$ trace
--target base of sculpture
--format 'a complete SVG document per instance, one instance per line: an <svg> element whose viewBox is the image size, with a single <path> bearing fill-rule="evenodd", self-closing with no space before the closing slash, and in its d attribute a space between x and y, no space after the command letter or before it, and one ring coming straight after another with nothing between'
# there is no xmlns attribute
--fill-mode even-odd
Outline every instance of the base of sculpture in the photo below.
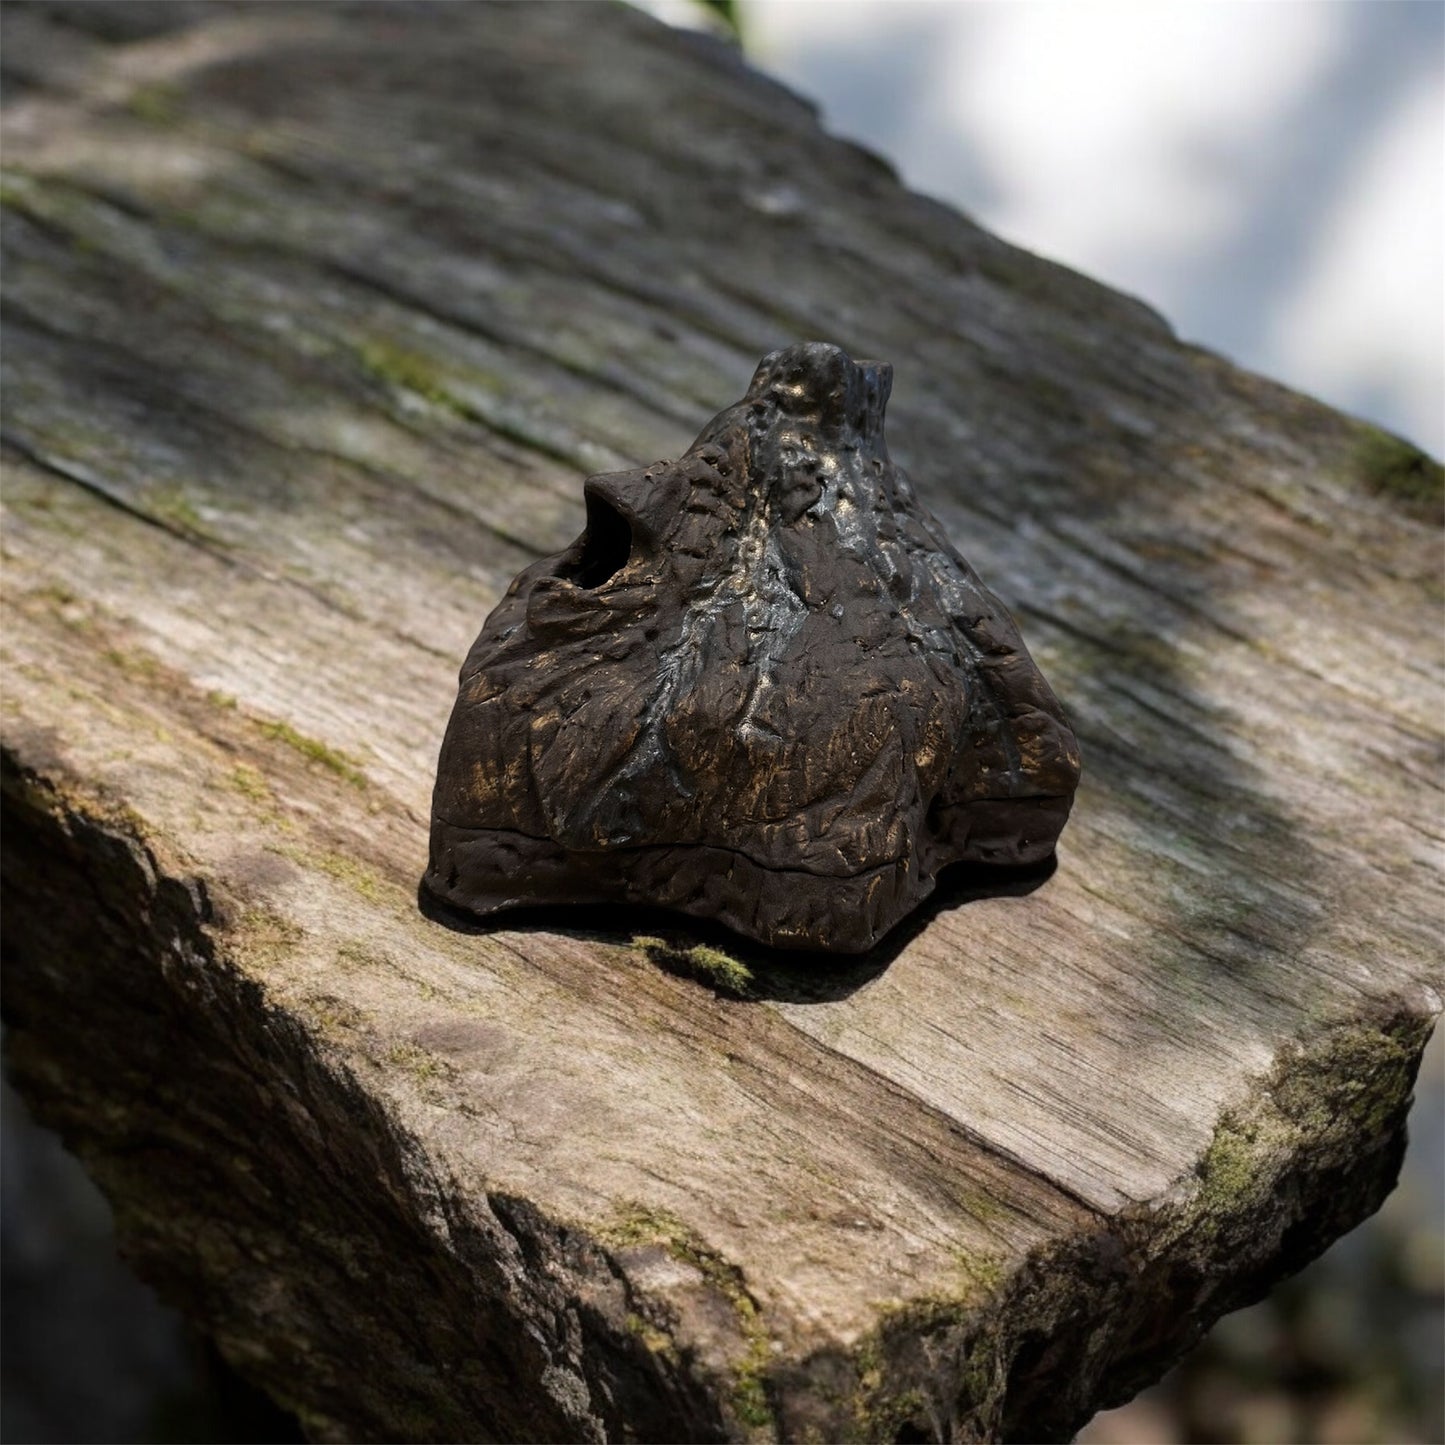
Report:
<svg viewBox="0 0 1445 1445"><path fill-rule="evenodd" d="M439 902L482 918L512 909L552 905L632 904L659 907L718 923L773 948L859 954L867 952L934 890L938 859L912 856L850 875L833 876L767 867L741 851L715 846L648 846L589 854L566 849L552 841L505 830L458 827L437 819L431 830L431 863L422 884ZM951 837L966 829L974 856L1002 869L1039 863L1051 855L1072 799L1033 798L1001 803L982 803L945 820Z"/></svg>

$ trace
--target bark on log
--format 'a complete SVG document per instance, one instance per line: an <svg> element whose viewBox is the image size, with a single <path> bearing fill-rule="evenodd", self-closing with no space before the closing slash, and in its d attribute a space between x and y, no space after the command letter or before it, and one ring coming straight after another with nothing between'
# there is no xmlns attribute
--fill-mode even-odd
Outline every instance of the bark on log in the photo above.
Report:
<svg viewBox="0 0 1445 1445"><path fill-rule="evenodd" d="M16 1081L108 1190L129 1255L321 1439L1058 1438L1160 1374L1221 1313L1255 1297L1373 1209L1394 1180L1415 1066L1439 1003L1441 673L1438 469L1398 442L1182 343L1145 306L1012 248L919 196L726 51L617 7L10 5L5 8L5 996ZM731 969L700 933L618 913L461 935L417 912L431 778L460 659L507 579L581 530L583 475L675 455L774 347L817 337L896 364L895 448L925 503L1010 608L1077 725L1087 768L1055 876L1025 896L944 900L889 956L819 972L757 958L748 1000L687 974Z"/></svg>

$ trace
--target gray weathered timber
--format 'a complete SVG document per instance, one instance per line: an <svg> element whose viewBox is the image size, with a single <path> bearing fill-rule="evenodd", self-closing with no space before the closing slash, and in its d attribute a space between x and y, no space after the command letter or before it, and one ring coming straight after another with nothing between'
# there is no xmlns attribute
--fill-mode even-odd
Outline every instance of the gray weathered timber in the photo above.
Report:
<svg viewBox="0 0 1445 1445"><path fill-rule="evenodd" d="M1180 343L1146 307L1009 247L922 198L720 48L606 6L9 6L5 6L4 669L6 1004L16 1081L108 1190L131 1258L322 1439L1056 1438L1153 1378L1220 1313L1258 1294L1373 1209L1392 1182L1417 1055L1439 1005L1441 606L1438 472L1393 440ZM773 347L819 336L895 364L894 449L927 507L1011 610L1076 725L1087 768L1054 875L1032 893L948 902L892 951L827 979L756 959L750 999L712 990L685 970L720 971L719 941L623 913L461 934L417 912L433 771L461 657L510 576L579 533L581 477L679 453Z"/></svg>

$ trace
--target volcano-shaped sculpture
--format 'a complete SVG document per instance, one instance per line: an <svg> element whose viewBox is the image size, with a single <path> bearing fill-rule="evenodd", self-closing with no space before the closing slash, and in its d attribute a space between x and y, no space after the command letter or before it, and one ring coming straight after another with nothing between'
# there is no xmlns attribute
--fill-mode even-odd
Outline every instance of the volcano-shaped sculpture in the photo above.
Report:
<svg viewBox="0 0 1445 1445"><path fill-rule="evenodd" d="M479 915L526 903L645 902L716 920L769 945L857 953L869 948L933 890L938 869L959 860L1019 865L1048 857L1066 820L1080 769L1075 738L1009 615L954 549L887 454L882 428L892 369L814 342L774 353L762 362L744 399L715 418L681 460L586 481L587 530L567 551L536 563L517 576L468 655L439 763L426 888L446 902Z"/></svg>

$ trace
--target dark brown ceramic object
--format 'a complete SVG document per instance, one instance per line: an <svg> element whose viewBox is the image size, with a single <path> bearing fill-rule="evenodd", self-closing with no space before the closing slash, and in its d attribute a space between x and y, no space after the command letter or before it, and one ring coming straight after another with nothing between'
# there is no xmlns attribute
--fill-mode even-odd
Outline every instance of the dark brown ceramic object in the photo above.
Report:
<svg viewBox="0 0 1445 1445"><path fill-rule="evenodd" d="M932 891L940 868L958 861L1022 865L1048 857L1065 823L1080 770L1075 737L1007 612L952 546L888 455L882 430L892 368L816 342L773 353L762 362L744 399L712 420L682 459L586 481L587 529L567 551L536 563L517 576L468 655L438 766L427 889L474 915L539 903L620 902L654 904L714 920L772 946L864 952Z"/></svg>

